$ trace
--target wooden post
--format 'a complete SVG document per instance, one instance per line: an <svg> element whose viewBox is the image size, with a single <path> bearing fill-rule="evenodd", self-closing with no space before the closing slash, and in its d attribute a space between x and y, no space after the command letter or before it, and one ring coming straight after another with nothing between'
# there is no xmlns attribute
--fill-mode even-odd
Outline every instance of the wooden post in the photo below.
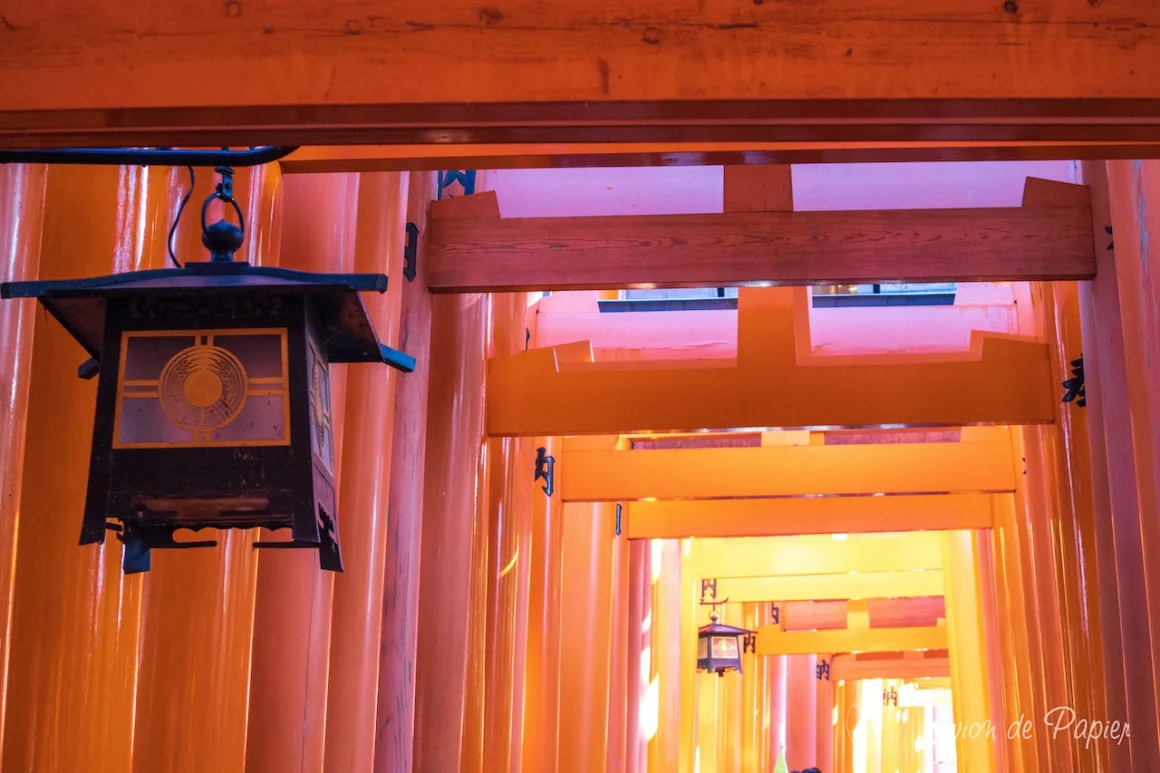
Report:
<svg viewBox="0 0 1160 773"><path fill-rule="evenodd" d="M415 676L420 556L424 487L428 395L431 371L431 295L425 290L427 210L435 192L435 175L414 173L409 177L406 222L416 224L417 236L414 279L390 277L401 287L398 326L400 347L417 360L414 372L396 380L395 410L386 526L387 530L374 763L376 773L412 769L415 716Z"/></svg>
<svg viewBox="0 0 1160 773"><path fill-rule="evenodd" d="M4 769L56 773L81 770L112 773L132 770L133 733L142 579L121 574L122 545L111 537L102 545L77 547L88 473L96 383L75 378L75 367L85 356L64 328L41 316L34 330L20 508L20 527L16 540L17 559L14 576L3 757ZM163 253L151 249L148 257L130 247L126 261L117 261L118 245L134 245L145 191L145 173L136 168L98 168L59 166L48 169L38 278L47 280L90 276L160 264ZM161 200L168 196L168 185L149 186ZM158 198L148 197L143 209L153 211Z"/></svg>
<svg viewBox="0 0 1160 773"><path fill-rule="evenodd" d="M1134 270L1123 264L1147 260L1147 252L1139 249L1147 227L1137 221L1140 189L1132 187L1132 165L1117 168L1114 178L1104 164L1084 163L1081 168L1083 179L1092 189L1094 231L1099 232L1102 224L1120 231L1121 239L1112 249L1097 250L1097 279L1080 287L1088 416L1091 432L1094 511L1111 515L1096 519L1096 531L1108 721L1129 722L1129 737L1108 747L1113 766L1123 759L1125 747L1131 754L1131 769L1160 769L1156 724L1157 714L1155 692L1137 686L1156 684L1153 663L1158 639L1151 636L1150 597L1160 589L1150 588L1146 579L1154 570L1155 509L1142 509L1150 500L1151 472L1141 481L1140 472L1149 465L1150 428L1138 423L1151 420L1150 397L1137 376L1148 360L1147 345L1154 333L1141 309L1141 293L1151 290L1149 282L1128 283ZM1125 685L1121 704L1119 684Z"/></svg>
<svg viewBox="0 0 1160 773"><path fill-rule="evenodd" d="M476 611L472 605L472 556L477 553L473 535L479 529L476 517L486 493L482 451L486 332L491 311L490 296L462 295L435 299L432 305L431 355L421 546L418 625L415 673L415 717L413 767L417 770L460 770L465 758L469 655L471 644L469 618ZM477 207L473 196L438 201L431 208L452 210Z"/></svg>
<svg viewBox="0 0 1160 773"><path fill-rule="evenodd" d="M377 692L381 650L384 574L386 558L398 372L385 366L373 365L348 369L346 407L355 420L346 424L343 455L345 462L339 484L344 573L335 577L334 584L326 722L325 769L334 772L353 770L371 771L375 754ZM363 300L382 343L399 348L400 303L404 284L405 221L409 187L408 174L381 173L360 175L354 272L387 274L389 291L383 295L368 294Z"/></svg>
<svg viewBox="0 0 1160 773"><path fill-rule="evenodd" d="M7 701L8 663L12 640L13 582L20 508L33 343L33 327L38 303L34 299L10 300L0 303L0 350L7 353L0 361L0 383L7 385L0 402L0 412L9 418L0 427L0 525L0 644L0 734L0 749ZM0 257L0 281L30 281L38 277L47 175L47 168L40 165L0 165Z"/></svg>
<svg viewBox="0 0 1160 773"><path fill-rule="evenodd" d="M257 530L229 530L213 535L220 544L217 548L154 553L153 568L145 577L137 694L133 769L142 773L158 769L189 772L208 769L242 771L246 760L246 736L258 558L252 546ZM257 167L242 171L235 180L237 197L246 212L247 231L241 258L256 264L277 265L278 257L281 178L277 167ZM175 238L177 257L181 262L206 260L197 208L191 205L180 220ZM153 266L165 265L165 218L185 191L185 170L169 170L170 205L157 207ZM215 179L204 169L191 201L202 201L213 189ZM189 717L176 725L170 717Z"/></svg>
<svg viewBox="0 0 1160 773"><path fill-rule="evenodd" d="M307 550L267 550L259 555L250 698L250 722L246 748L246 773L272 773L290 770L318 773L324 766L325 725L334 575L319 569L317 556ZM346 174L313 178L297 177L286 180L281 265L298 270L347 272L354 266L359 176ZM337 454L336 477L340 486L343 474L346 379L346 365L331 366L331 413ZM343 499L337 502L341 539ZM286 536L263 533L263 539L280 540Z"/></svg>

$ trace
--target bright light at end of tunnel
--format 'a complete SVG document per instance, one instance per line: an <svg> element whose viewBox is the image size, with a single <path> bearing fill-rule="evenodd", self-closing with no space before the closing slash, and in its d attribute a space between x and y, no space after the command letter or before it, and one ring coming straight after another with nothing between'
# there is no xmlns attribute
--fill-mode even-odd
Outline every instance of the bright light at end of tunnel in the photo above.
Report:
<svg viewBox="0 0 1160 773"><path fill-rule="evenodd" d="M642 634L650 632L651 626L651 608L648 613L642 622L641 630Z"/></svg>
<svg viewBox="0 0 1160 773"><path fill-rule="evenodd" d="M659 722L659 683L658 678L654 677L647 687L641 708L640 721L640 731L646 742L651 740L656 736Z"/></svg>
<svg viewBox="0 0 1160 773"><path fill-rule="evenodd" d="M654 585L659 580L662 570L663 548L663 541L655 538L651 541L651 581Z"/></svg>
<svg viewBox="0 0 1160 773"><path fill-rule="evenodd" d="M848 541L848 534L844 533L836 533L831 535L833 541Z"/></svg>

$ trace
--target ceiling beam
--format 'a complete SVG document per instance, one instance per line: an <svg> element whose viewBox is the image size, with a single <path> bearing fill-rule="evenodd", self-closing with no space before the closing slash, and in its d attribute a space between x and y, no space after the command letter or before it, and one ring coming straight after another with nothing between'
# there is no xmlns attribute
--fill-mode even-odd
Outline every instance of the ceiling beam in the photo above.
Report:
<svg viewBox="0 0 1160 773"><path fill-rule="evenodd" d="M1068 280L1090 280L1095 274L1090 202L1084 199L1056 206L1029 206L1002 208L815 212L728 212L719 214L528 218L431 218L428 287L434 292L478 292L551 291L648 287L717 287L764 283L798 285L837 283Z"/></svg>
<svg viewBox="0 0 1160 773"><path fill-rule="evenodd" d="M716 143L593 143L453 145L334 145L302 147L279 162L284 174L464 169L510 169L670 166L713 166L774 164L850 163L1037 160L1058 159L1135 159L1160 157L1160 143L1056 142L1019 143L1006 142L792 143Z"/></svg>
<svg viewBox="0 0 1160 773"><path fill-rule="evenodd" d="M695 543L695 570L701 578L711 579L755 577L772 577L821 573L831 574L920 570L942 568L942 535L932 532L853 538L845 540L835 540L828 536L791 537L724 540L706 540Z"/></svg>
<svg viewBox="0 0 1160 773"><path fill-rule="evenodd" d="M850 653L837 654L831 662L831 681L867 679L919 679L950 678L949 657L948 652L928 651L924 653L897 653L896 657L886 658L882 657L866 658ZM906 657L912 654L930 655L934 657Z"/></svg>
<svg viewBox="0 0 1160 773"><path fill-rule="evenodd" d="M1052 423L1058 398L1045 344L1004 334L972 333L970 350L921 354L811 355L808 287L741 288L738 299L737 359L705 361L585 362L565 361L561 346L489 360L486 417L487 433L492 436L536 436L718 430L756 427L790 429L831 427L932 426Z"/></svg>
<svg viewBox="0 0 1160 773"><path fill-rule="evenodd" d="M946 619L945 600L942 596L923 597L877 598L866 599L870 627L909 627L937 625L940 618ZM840 629L848 627L848 610L849 600L801 601L779 602L780 607L780 624L784 630L821 630Z"/></svg>
<svg viewBox="0 0 1160 773"><path fill-rule="evenodd" d="M996 440L932 443L776 446L761 447L639 450L603 450L565 447L558 464L560 493L565 502L672 500L899 494L1013 493L1016 481L1009 438Z"/></svg>
<svg viewBox="0 0 1160 773"><path fill-rule="evenodd" d="M882 598L908 598L942 595L944 591L944 573L941 568L918 571L895 571L855 573L834 573L767 577L721 578L717 584L717 598L734 603L752 603Z"/></svg>
<svg viewBox="0 0 1160 773"><path fill-rule="evenodd" d="M992 528L994 515L993 496L984 494L958 494L878 497L829 497L678 501L642 501L627 503L624 519L627 536L631 539L649 539L781 536L814 534L931 531Z"/></svg>
<svg viewBox="0 0 1160 773"><path fill-rule="evenodd" d="M1046 9L980 0L933 0L926 4L832 0L814 3L697 2L693 0L530 4L507 0L479 4L375 0L226 4L212 14L199 4L44 1L6 6L0 61L0 145L19 146L101 143L115 145L288 143L292 144L669 141L734 138L738 142L805 140L1155 140L1160 86L1150 75L1160 68L1160 8L1151 2L1055 4ZM224 45L197 49L172 45L172 40L192 34Z"/></svg>
<svg viewBox="0 0 1160 773"><path fill-rule="evenodd" d="M849 629L809 632L783 632L776 626L759 626L756 641L756 655L779 655L832 654L862 652L902 652L916 650L946 650L948 646L946 626L907 628L879 628Z"/></svg>

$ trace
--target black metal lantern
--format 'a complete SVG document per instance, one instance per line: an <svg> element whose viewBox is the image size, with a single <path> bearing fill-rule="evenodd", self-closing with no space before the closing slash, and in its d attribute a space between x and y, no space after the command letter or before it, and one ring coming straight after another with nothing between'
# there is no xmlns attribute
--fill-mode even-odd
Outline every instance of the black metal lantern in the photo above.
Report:
<svg viewBox="0 0 1160 773"><path fill-rule="evenodd" d="M723 677L726 672L735 671L742 672L742 657L744 652L755 652L755 638L756 632L718 623L716 614L710 616L710 624L698 628L697 671L714 672Z"/></svg>
<svg viewBox="0 0 1160 773"><path fill-rule="evenodd" d="M323 569L341 571L334 475L336 457L330 415L329 363L385 363L405 371L413 370L414 359L379 344L358 293L386 290L387 277L379 274L322 274L255 266L232 259L243 238L242 229L223 220L207 227L202 210L203 242L211 253L211 261L164 269L77 280L8 283L0 286L0 298L35 297L94 358L80 368L81 378L99 377L88 487L80 544L101 543L108 528L124 543L123 569L129 573L149 570L151 548L213 547L214 541L177 542L176 530L247 528L290 529L292 539L254 547L317 548ZM218 167L224 179L213 196L233 205L229 182L231 169Z"/></svg>
<svg viewBox="0 0 1160 773"><path fill-rule="evenodd" d="M711 606L712 610L709 624L698 628L697 668L699 672L715 672L722 678L726 672L734 671L742 672L742 655L747 652L755 652L756 631L721 624L717 622L716 607L720 604L726 603L728 599L716 601L716 579L701 580L701 596L700 604ZM705 601L706 593L711 597L712 601Z"/></svg>

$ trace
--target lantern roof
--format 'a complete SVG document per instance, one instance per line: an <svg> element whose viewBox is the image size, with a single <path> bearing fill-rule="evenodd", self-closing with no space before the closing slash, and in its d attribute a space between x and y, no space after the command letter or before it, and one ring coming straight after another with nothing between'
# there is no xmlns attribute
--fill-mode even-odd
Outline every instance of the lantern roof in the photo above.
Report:
<svg viewBox="0 0 1160 773"><path fill-rule="evenodd" d="M107 299L163 294L197 296L201 295L224 296L265 290L311 295L324 327L328 359L333 363L382 362L406 371L414 370L414 359L379 343L359 293L368 291L385 292L389 280L384 274L322 274L276 267L254 266L242 261L187 262L184 267L130 272L99 277L48 281L13 282L0 284L0 298L37 298L94 359L99 360L105 332Z"/></svg>
<svg viewBox="0 0 1160 773"><path fill-rule="evenodd" d="M716 618L714 615L710 624L701 627L697 630L699 635L731 635L740 636L757 633L756 631L720 624L716 622Z"/></svg>

